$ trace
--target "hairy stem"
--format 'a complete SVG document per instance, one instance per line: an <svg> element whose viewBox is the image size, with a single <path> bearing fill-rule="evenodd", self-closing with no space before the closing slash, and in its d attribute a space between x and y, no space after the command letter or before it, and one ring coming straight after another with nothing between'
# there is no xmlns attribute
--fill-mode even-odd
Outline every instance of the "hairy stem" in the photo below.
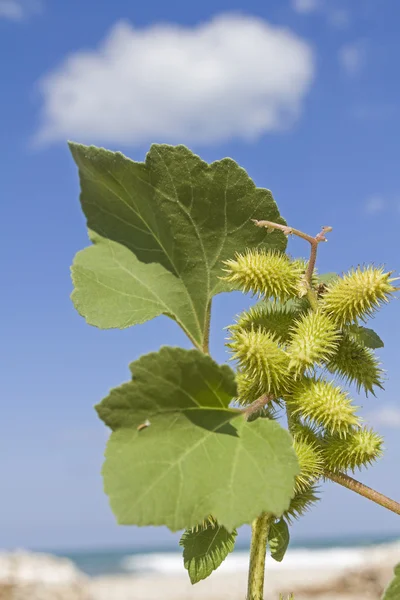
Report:
<svg viewBox="0 0 400 600"><path fill-rule="evenodd" d="M283 232L286 236L291 235L295 235L311 243L315 238L298 230L288 226L280 224L265 220L258 220L252 219L256 226L261 227L265 227L269 229L277 229Z"/></svg>
<svg viewBox="0 0 400 600"><path fill-rule="evenodd" d="M244 409L243 413L246 419L247 420L264 408L273 398L273 395L265 394L261 396Z"/></svg>
<svg viewBox="0 0 400 600"><path fill-rule="evenodd" d="M311 308L315 311L316 310L318 309L318 300L317 296L315 292L312 288L309 287L307 291L307 297L310 303Z"/></svg>
<svg viewBox="0 0 400 600"><path fill-rule="evenodd" d="M305 275L308 283L311 288L312 281L312 277L315 267L317 254L318 242L315 237L311 242L310 240L311 247L310 258L308 264L307 270Z"/></svg>
<svg viewBox="0 0 400 600"><path fill-rule="evenodd" d="M204 338L203 343L202 350L205 354L209 354L209 346L210 330L211 312L211 308L212 302L210 299L207 308L205 321L204 334Z"/></svg>
<svg viewBox="0 0 400 600"><path fill-rule="evenodd" d="M195 340L195 339L187 330L182 324L178 322L178 324L181 328L182 330L192 343L194 347L202 352L206 352L204 350L204 341L202 345Z"/></svg>
<svg viewBox="0 0 400 600"><path fill-rule="evenodd" d="M263 600L265 565L267 541L270 525L274 517L268 513L264 513L252 522L252 534L250 554L250 560L248 582L247 600Z"/></svg>
<svg viewBox="0 0 400 600"><path fill-rule="evenodd" d="M291 433L293 433L294 424L295 422L293 417L291 408L285 403L286 413L287 422L288 426L288 431Z"/></svg>
<svg viewBox="0 0 400 600"><path fill-rule="evenodd" d="M311 246L311 250L310 257L305 276L309 293L307 295L314 310L317 305L317 298L312 286L312 276L315 268L318 244L323 241L327 241L325 234L332 231L332 227L328 226L322 227L321 232L314 237L291 227L264 220L253 220L256 226L260 227L264 227L268 229L277 229L283 232L286 236L291 235L295 235L309 242Z"/></svg>
<svg viewBox="0 0 400 600"><path fill-rule="evenodd" d="M400 503L393 500L358 481L344 473L335 473L328 471L325 472L325 477L335 482L384 507L399 515L400 515Z"/></svg>

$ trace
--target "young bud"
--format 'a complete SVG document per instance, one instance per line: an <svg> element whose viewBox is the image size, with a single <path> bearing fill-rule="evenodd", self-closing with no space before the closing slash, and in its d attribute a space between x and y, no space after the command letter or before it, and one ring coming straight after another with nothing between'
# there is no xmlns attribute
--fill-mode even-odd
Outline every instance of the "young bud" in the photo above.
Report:
<svg viewBox="0 0 400 600"><path fill-rule="evenodd" d="M290 357L290 368L298 375L330 358L336 352L339 337L339 333L335 325L328 316L319 312L312 311L300 316L292 330L292 340L288 350Z"/></svg>
<svg viewBox="0 0 400 600"><path fill-rule="evenodd" d="M283 515L290 525L294 520L298 519L308 511L311 507L311 506L321 499L317 495L318 490L315 486L311 486L303 491L297 492L291 501L288 509Z"/></svg>
<svg viewBox="0 0 400 600"><path fill-rule="evenodd" d="M308 309L308 303L298 299L291 299L284 303L276 301L265 300L260 302L253 307L239 315L237 322L229 329L242 329L246 330L255 329L261 329L262 331L272 333L281 344L287 342L290 336L290 329L294 324L296 317L298 318L304 311Z"/></svg>
<svg viewBox="0 0 400 600"><path fill-rule="evenodd" d="M343 334L339 343L337 351L331 358L327 364L327 368L333 373L337 374L350 384L356 383L358 393L363 387L367 395L370 392L375 395L374 390L375 385L383 390L382 379L383 372L379 367L379 363L373 351L357 342L348 335Z"/></svg>
<svg viewBox="0 0 400 600"><path fill-rule="evenodd" d="M345 437L352 427L360 424L359 418L355 414L358 407L353 406L348 395L339 388L324 380L312 378L303 378L294 385L290 394L285 397L287 405L291 408L293 415L302 417L306 422L310 422L326 430L332 434L337 434L341 437Z"/></svg>
<svg viewBox="0 0 400 600"><path fill-rule="evenodd" d="M259 381L262 392L279 396L283 391L287 389L290 381L288 371L288 357L285 351L278 346L276 339L272 334L263 332L260 329L247 331L237 329L232 331L230 340L227 344L233 352L233 359L237 360L241 371L243 371L250 381Z"/></svg>
<svg viewBox="0 0 400 600"><path fill-rule="evenodd" d="M249 250L242 254L237 254L234 260L228 260L223 262L228 268L224 270L229 274L222 278L231 283L238 285L245 293L250 292L261 295L267 298L273 297L283 301L290 297L296 297L301 276L301 268L297 263L293 264L286 255L272 250Z"/></svg>
<svg viewBox="0 0 400 600"><path fill-rule="evenodd" d="M321 451L315 443L312 443L300 434L295 434L294 437L293 444L298 460L300 468L300 474L296 477L295 490L297 492L305 492L310 486L310 485L320 478L323 474L324 463Z"/></svg>
<svg viewBox="0 0 400 600"><path fill-rule="evenodd" d="M366 320L366 318L372 316L375 310L378 309L383 302L388 302L392 294L399 288L395 288L391 283L398 278L391 278L391 272L385 273L382 268L375 268L371 266L362 269L360 267L354 269L330 285L326 293L321 301L321 305L323 309L336 323L340 327L344 325L357 322L357 319Z"/></svg>
<svg viewBox="0 0 400 600"><path fill-rule="evenodd" d="M331 471L344 471L349 470L354 471L372 463L382 455L383 438L376 433L371 429L365 427L352 430L344 440L337 436L325 436L325 447L323 452L325 468Z"/></svg>

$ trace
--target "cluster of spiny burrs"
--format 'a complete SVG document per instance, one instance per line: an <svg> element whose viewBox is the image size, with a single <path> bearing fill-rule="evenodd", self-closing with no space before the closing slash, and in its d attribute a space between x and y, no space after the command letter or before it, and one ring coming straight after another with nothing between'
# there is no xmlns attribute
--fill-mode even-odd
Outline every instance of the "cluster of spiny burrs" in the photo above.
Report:
<svg viewBox="0 0 400 600"><path fill-rule="evenodd" d="M230 336L227 344L237 365L238 402L247 407L264 396L269 402L267 416L274 418L278 408L285 405L300 469L296 482L295 495L286 516L289 521L301 515L317 499L315 484L324 476L324 472L354 471L370 464L381 456L383 440L376 432L362 425L357 409L343 383L355 384L358 390L373 394L376 388L382 388L383 372L373 350L362 337L354 335L354 331L392 297L396 289L391 273L372 266L354 269L342 277L336 277L324 287L323 293L315 294L319 304L313 306L304 296L304 274L306 267L305 261L293 260L278 251L250 250L225 263L225 279L244 291L260 296L261 300L257 305L239 316L235 324L230 327ZM331 373L343 381L341 386L328 377ZM319 281L315 277L312 284L316 293Z"/></svg>

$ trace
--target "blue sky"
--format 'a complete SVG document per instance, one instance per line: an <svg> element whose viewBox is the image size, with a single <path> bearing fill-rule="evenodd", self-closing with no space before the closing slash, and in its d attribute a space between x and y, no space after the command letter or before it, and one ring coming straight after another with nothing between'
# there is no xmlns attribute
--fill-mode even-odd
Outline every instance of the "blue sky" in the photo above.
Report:
<svg viewBox="0 0 400 600"><path fill-rule="evenodd" d="M71 291L69 267L75 253L87 244L85 222L79 206L77 173L66 146L67 139L119 149L136 160L142 160L151 142L184 143L208 162L230 155L247 170L258 186L270 188L289 224L315 234L323 224L334 226L328 243L320 247L319 271L344 271L352 265L373 261L399 272L400 178L398 164L400 132L400 81L398 75L400 4L394 0L304 0L244 1L167 2L134 3L123 0L106 3L78 0L0 0L0 128L2 134L0 191L2 224L1 363L2 400L1 439L2 507L0 514L1 545L52 548L166 543L173 538L166 530L116 527L99 475L107 433L92 408L111 388L128 379L128 364L145 352L156 350L162 345L189 345L174 323L163 317L126 331L100 331L85 324L68 299ZM387 344L380 354L388 373L387 389L376 398L358 399L378 430L385 436L386 456L376 467L358 478L394 498L400 499L398 469L400 420L398 339L400 334L400 304L395 300L376 317L373 325ZM331 483L317 508L294 527L294 535L302 538L338 534L400 533L400 518ZM223 329L248 302L240 294L216 298L212 323L211 353L220 362L226 360ZM299 255L307 250L300 241L290 241L290 252Z"/></svg>

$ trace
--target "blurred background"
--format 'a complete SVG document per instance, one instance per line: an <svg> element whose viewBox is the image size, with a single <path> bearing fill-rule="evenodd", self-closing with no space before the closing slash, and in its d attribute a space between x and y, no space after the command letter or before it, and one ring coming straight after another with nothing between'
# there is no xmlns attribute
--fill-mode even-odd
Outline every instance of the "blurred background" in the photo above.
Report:
<svg viewBox="0 0 400 600"><path fill-rule="evenodd" d="M117 0L112 3L89 0L0 0L0 146L1 274L1 377L2 403L0 445L1 480L0 541L4 574L9 568L8 553L17 548L66 556L88 575L114 575L118 573L184 573L177 545L179 536L161 528L118 527L109 508L100 473L107 433L92 406L129 377L128 364L141 355L167 345L190 346L176 325L164 317L124 331L101 331L87 325L74 309L69 297L72 289L69 270L74 254L88 244L84 218L80 209L77 172L66 146L67 139L119 150L135 160L143 160L151 142L183 143L209 163L229 155L245 168L258 186L270 188L287 223L315 235L323 224L334 227L328 242L319 248L318 270L344 272L353 265L374 263L399 273L400 177L400 82L398 64L400 52L400 4L394 0L205 0L199 4L180 1L141 3ZM367 545L400 540L400 517L334 484L325 484L321 502L292 528L292 548L359 548L337 560L350 564ZM385 457L358 479L391 497L400 499L399 455L400 447L399 357L400 307L396 299L376 316L373 326L386 344L379 354L387 373L386 388L375 397L358 397L363 416L385 437ZM213 303L211 353L219 363L227 360L223 330L251 300L237 293L218 296ZM236 570L245 569L249 529L244 527L239 536ZM307 255L308 247L299 240L289 240L288 252L296 256ZM147 598L142 591L120 598ZM319 551L319 560L329 560Z"/></svg>

